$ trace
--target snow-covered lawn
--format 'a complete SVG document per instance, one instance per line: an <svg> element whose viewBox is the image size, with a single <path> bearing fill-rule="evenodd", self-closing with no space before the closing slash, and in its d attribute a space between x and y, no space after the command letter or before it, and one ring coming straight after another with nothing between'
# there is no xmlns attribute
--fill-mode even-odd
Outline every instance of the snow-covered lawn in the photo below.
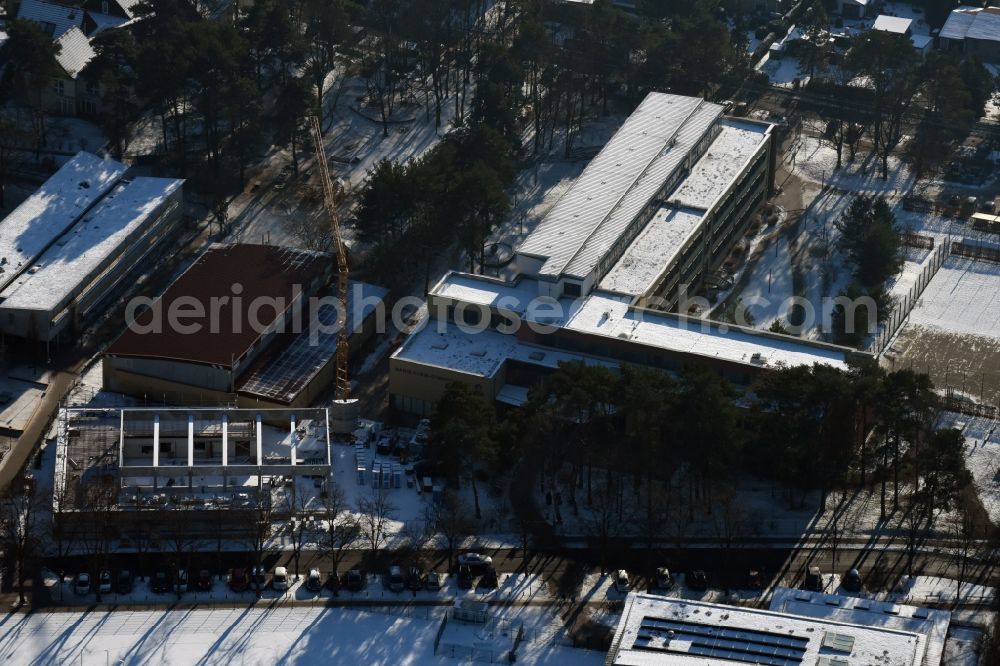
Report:
<svg viewBox="0 0 1000 666"><path fill-rule="evenodd" d="M441 665L457 663L451 658L434 655L434 640L441 621L337 608L274 606L207 610L83 612L9 614L0 621L0 659L9 664L179 664L290 664ZM518 649L518 659L524 663L557 665L602 664L604 653L568 648L558 629L559 617L546 609L513 607L500 614L504 619L515 620L525 625L527 638ZM419 617L426 609L415 608Z"/></svg>
<svg viewBox="0 0 1000 666"><path fill-rule="evenodd" d="M763 58L757 69L767 74L771 84L783 87L791 87L797 79L804 85L808 80L808 76L800 73L800 64L799 59L786 55L780 58L773 58L769 55Z"/></svg>

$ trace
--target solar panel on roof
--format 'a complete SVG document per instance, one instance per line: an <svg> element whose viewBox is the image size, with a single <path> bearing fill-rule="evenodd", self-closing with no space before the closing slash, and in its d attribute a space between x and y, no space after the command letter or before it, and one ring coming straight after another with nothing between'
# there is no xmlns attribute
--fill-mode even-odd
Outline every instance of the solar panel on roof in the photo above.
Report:
<svg viewBox="0 0 1000 666"><path fill-rule="evenodd" d="M713 658L773 666L800 666L809 639L801 636L782 634L752 629L710 625L645 616L639 628L632 649L657 652L681 652Z"/></svg>
<svg viewBox="0 0 1000 666"><path fill-rule="evenodd" d="M825 632L822 644L825 648L849 654L853 651L855 641L854 637L849 635L831 632Z"/></svg>

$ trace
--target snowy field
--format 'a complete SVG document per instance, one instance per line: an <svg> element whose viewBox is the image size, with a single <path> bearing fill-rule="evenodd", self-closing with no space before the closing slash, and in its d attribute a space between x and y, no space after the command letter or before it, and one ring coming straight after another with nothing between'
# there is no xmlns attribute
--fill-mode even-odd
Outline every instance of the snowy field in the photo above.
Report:
<svg viewBox="0 0 1000 666"><path fill-rule="evenodd" d="M337 608L274 607L171 611L136 611L9 614L0 623L0 659L9 664L174 664L182 666L220 664L316 664L320 663L417 666L458 663L452 658L434 655L434 640L441 621ZM528 639L519 647L518 658L522 663L573 666L603 663L604 653L568 648L558 629L559 618L545 609L509 609L501 614L524 624ZM415 608L421 614L426 615L426 609Z"/></svg>
<svg viewBox="0 0 1000 666"><path fill-rule="evenodd" d="M954 256L947 259L923 293L917 306L910 315L910 323L964 334L970 334L994 338L1000 335L1000 264Z"/></svg>

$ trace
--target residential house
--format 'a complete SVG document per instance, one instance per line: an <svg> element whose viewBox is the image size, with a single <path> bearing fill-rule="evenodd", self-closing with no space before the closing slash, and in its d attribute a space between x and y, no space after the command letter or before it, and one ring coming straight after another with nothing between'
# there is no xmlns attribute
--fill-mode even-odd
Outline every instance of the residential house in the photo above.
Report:
<svg viewBox="0 0 1000 666"><path fill-rule="evenodd" d="M942 50L950 50L966 54L988 63L1000 64L1000 7L979 8L963 6L952 11L940 32L939 45Z"/></svg>
<svg viewBox="0 0 1000 666"><path fill-rule="evenodd" d="M881 0L836 0L836 12L845 18L850 19L862 19L871 17L877 14L878 10L881 5Z"/></svg>

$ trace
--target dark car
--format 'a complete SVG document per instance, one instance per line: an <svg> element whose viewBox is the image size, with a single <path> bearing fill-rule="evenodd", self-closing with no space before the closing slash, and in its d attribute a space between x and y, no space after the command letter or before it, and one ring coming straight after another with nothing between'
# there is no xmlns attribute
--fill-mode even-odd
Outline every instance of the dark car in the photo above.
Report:
<svg viewBox="0 0 1000 666"><path fill-rule="evenodd" d="M810 566L805 577L804 586L806 590L822 592L825 586L824 582L824 578L820 569L818 566Z"/></svg>
<svg viewBox="0 0 1000 666"><path fill-rule="evenodd" d="M229 588L235 592L243 592L247 590L249 584L249 580L245 569L241 568L233 568L229 577Z"/></svg>
<svg viewBox="0 0 1000 666"><path fill-rule="evenodd" d="M340 577L336 571L329 572L329 574L325 582L325 587L329 590L333 592L337 592L341 586L341 582Z"/></svg>
<svg viewBox="0 0 1000 666"><path fill-rule="evenodd" d="M122 569L118 573L116 583L116 590L118 594L127 594L131 592L133 587L133 579L130 571Z"/></svg>
<svg viewBox="0 0 1000 666"><path fill-rule="evenodd" d="M363 590L366 586L366 578L360 569L352 569L347 573L345 586L349 591L356 592Z"/></svg>
<svg viewBox="0 0 1000 666"><path fill-rule="evenodd" d="M655 583L657 588L663 590L668 590L672 588L674 584L672 575L670 571L667 567L660 567L656 569Z"/></svg>
<svg viewBox="0 0 1000 666"><path fill-rule="evenodd" d="M457 574L457 583L459 588L464 589L469 589L473 587L473 575L469 565L460 565Z"/></svg>
<svg viewBox="0 0 1000 666"><path fill-rule="evenodd" d="M750 569L747 579L747 589L755 591L760 591L763 587L763 579L759 570L757 569Z"/></svg>
<svg viewBox="0 0 1000 666"><path fill-rule="evenodd" d="M195 584L198 591L210 591L213 584L212 576L209 570L205 569L201 569L197 577Z"/></svg>
<svg viewBox="0 0 1000 666"><path fill-rule="evenodd" d="M265 570L261 567L254 567L251 574L251 584L256 588L258 586L263 589L267 587L267 575Z"/></svg>
<svg viewBox="0 0 1000 666"><path fill-rule="evenodd" d="M685 577L686 586L692 590L702 592L708 590L708 578L706 572L703 570L693 570Z"/></svg>
<svg viewBox="0 0 1000 666"><path fill-rule="evenodd" d="M322 588L323 584L321 575L318 569L313 568L309 570L308 574L305 581L305 587L308 591L315 592L319 592Z"/></svg>
<svg viewBox="0 0 1000 666"><path fill-rule="evenodd" d="M477 587L489 589L496 589L498 586L498 576L496 571L493 567L489 567L484 572L477 583Z"/></svg>
<svg viewBox="0 0 1000 666"><path fill-rule="evenodd" d="M151 588L154 593L165 593L171 590L172 586L172 579L170 573L166 570L157 570L154 574L151 581Z"/></svg>
<svg viewBox="0 0 1000 666"><path fill-rule="evenodd" d="M405 579L401 568L396 565L389 566L389 569L384 584L390 591L397 592L402 592L405 586Z"/></svg>
<svg viewBox="0 0 1000 666"><path fill-rule="evenodd" d="M861 592L863 585L863 581L859 572L856 568L852 568L844 575L842 582L842 587L849 592Z"/></svg>
<svg viewBox="0 0 1000 666"><path fill-rule="evenodd" d="M406 584L408 590L415 591L423 589L424 585L424 572L418 567L412 566L408 568Z"/></svg>

